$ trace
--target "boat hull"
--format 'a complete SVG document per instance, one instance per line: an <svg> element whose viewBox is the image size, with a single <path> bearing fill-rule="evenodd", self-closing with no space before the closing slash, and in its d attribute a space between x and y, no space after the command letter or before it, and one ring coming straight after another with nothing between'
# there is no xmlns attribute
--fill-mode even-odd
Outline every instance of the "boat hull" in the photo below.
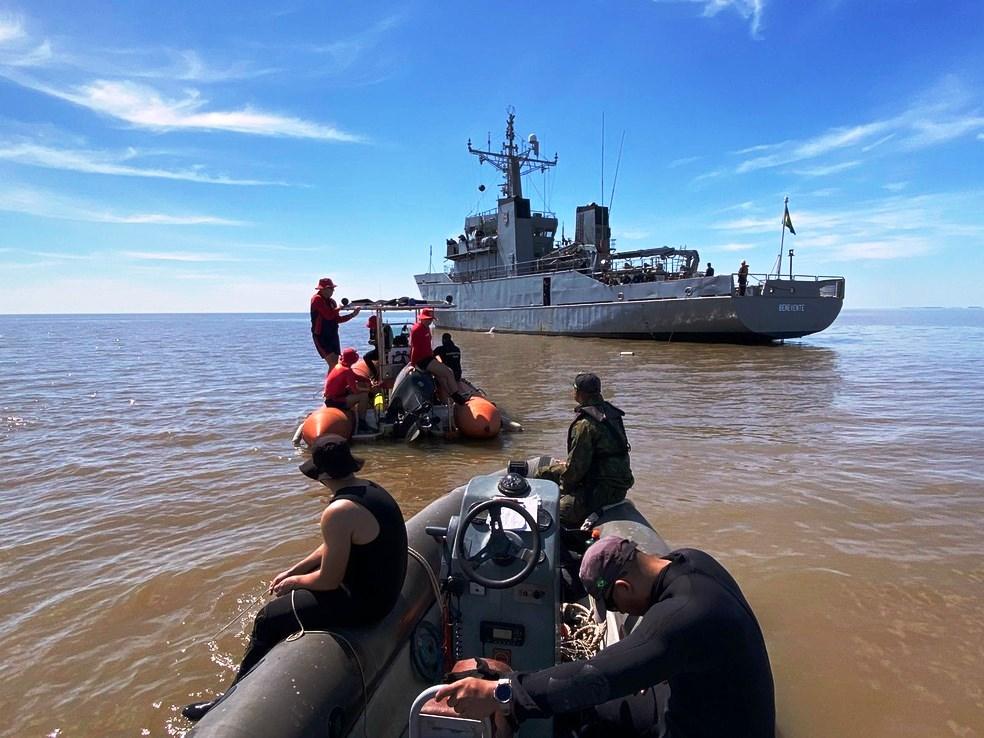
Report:
<svg viewBox="0 0 984 738"><path fill-rule="evenodd" d="M731 276L692 279L646 284L605 285L575 271L549 276L550 285L545 287L542 274L458 284L444 275L418 275L417 280L423 299L435 301L451 299L449 306L438 310L437 321L441 328L461 330L552 335L739 342L763 342L800 337L824 330L837 318L843 304L843 280L774 280L749 288L746 295L738 295L731 287Z"/></svg>

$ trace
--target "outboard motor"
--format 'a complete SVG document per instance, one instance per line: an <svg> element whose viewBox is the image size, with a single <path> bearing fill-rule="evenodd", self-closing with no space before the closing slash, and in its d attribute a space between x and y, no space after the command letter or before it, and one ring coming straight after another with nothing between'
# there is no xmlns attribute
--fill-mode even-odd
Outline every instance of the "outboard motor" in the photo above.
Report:
<svg viewBox="0 0 984 738"><path fill-rule="evenodd" d="M446 532L451 554L442 567L442 578L453 594L455 618L452 623L453 660L483 657L499 660L518 670L537 670L555 665L559 651L559 607L561 595L559 569L559 489L554 482L524 478L526 463L510 464L511 471L473 478L464 491L460 514L452 517ZM522 726L523 738L553 736L553 720L536 720ZM427 531L439 535L446 531Z"/></svg>
<svg viewBox="0 0 984 738"><path fill-rule="evenodd" d="M446 420L447 410L441 404L435 404L435 379L428 373L407 365L397 377L391 393L387 412L384 422L392 424L397 437L410 436L414 427L421 431L439 430Z"/></svg>

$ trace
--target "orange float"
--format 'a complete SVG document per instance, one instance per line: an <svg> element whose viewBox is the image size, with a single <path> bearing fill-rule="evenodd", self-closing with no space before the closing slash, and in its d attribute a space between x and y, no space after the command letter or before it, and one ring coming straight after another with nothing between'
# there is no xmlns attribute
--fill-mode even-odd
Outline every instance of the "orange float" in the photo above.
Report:
<svg viewBox="0 0 984 738"><path fill-rule="evenodd" d="M464 405L454 404L454 417L457 428L465 437L476 439L483 439L495 437L501 430L501 417L498 408L485 398L478 396L471 396Z"/></svg>
<svg viewBox="0 0 984 738"><path fill-rule="evenodd" d="M327 434L333 434L341 436L347 439L351 436L352 424L347 414L338 408L321 407L310 414L303 423L301 432L302 438L310 447L319 436Z"/></svg>

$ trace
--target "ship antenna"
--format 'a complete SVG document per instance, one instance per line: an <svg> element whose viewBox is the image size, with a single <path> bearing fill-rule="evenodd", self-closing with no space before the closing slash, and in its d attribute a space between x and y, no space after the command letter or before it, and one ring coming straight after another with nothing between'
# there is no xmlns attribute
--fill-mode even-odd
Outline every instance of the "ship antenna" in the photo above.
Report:
<svg viewBox="0 0 984 738"><path fill-rule="evenodd" d="M604 206L604 199L605 185L604 181L605 165L604 161L605 145L605 115L602 111L601 132L601 205Z"/></svg>
<svg viewBox="0 0 984 738"><path fill-rule="evenodd" d="M615 170L609 204L609 218L611 214L619 170L625 135L625 130L622 131Z"/></svg>

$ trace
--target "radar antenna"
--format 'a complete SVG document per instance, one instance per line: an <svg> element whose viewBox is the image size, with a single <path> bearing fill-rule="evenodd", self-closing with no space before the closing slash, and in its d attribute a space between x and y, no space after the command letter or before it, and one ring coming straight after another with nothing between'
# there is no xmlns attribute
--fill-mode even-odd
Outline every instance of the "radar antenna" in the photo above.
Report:
<svg viewBox="0 0 984 738"><path fill-rule="evenodd" d="M516 145L514 123L515 116L514 111L510 106L507 110L507 123L505 139L500 152L485 151L473 148L470 138L467 145L469 153L478 156L480 163L488 162L505 175L506 179L501 186L503 197L522 197L522 176L537 171L545 171L557 164L557 153L552 161L539 159L539 143L534 134L530 136L529 145L522 147Z"/></svg>

